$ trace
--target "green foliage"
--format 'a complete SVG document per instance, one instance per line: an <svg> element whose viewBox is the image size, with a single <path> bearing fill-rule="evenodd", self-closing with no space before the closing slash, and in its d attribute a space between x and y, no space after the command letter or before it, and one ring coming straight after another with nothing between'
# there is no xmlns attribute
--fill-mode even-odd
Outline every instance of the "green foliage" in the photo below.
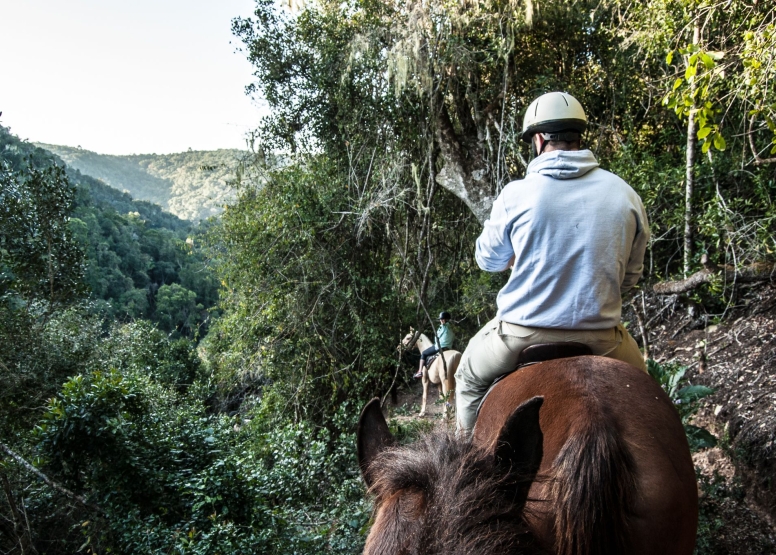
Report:
<svg viewBox="0 0 776 555"><path fill-rule="evenodd" d="M196 304L196 293L175 283L171 285L163 285L159 290L156 298L158 319L162 328L170 331L175 330L190 331L196 324L198 313L202 311L205 307Z"/></svg>
<svg viewBox="0 0 776 555"><path fill-rule="evenodd" d="M408 444L413 442L418 439L421 435L432 431L434 427L434 423L432 420L412 418L411 419L402 421L395 419L390 419L388 423L390 431L400 444ZM413 417L417 412L413 410Z"/></svg>
<svg viewBox="0 0 776 555"><path fill-rule="evenodd" d="M394 349L400 332L396 316L398 301L389 273L379 270L391 266L390 252L381 241L380 233L358 242L340 212L348 211L347 190L331 167L313 158L308 164L271 172L264 187L244 189L237 204L228 208L223 217L223 228L216 231L214 248L221 249L219 273L227 291L221 306L225 313L209 339L209 357L221 380L230 384L235 374L249 380L260 376L268 382L261 402L268 412L292 409L297 418L318 419L333 412L346 398L368 398L388 375L394 363Z"/></svg>
<svg viewBox="0 0 776 555"><path fill-rule="evenodd" d="M649 373L661 386L675 405L679 413L692 451L715 446L717 442L716 438L707 430L689 423L698 408L698 401L712 394L714 390L706 386L698 385L685 385L688 379L685 375L687 368L676 363L667 363L662 365L650 359L647 364Z"/></svg>
<svg viewBox="0 0 776 555"><path fill-rule="evenodd" d="M432 183L449 183L452 172L447 144L451 138L466 154L459 164L482 169L478 193L495 196L507 181L522 176L527 153L518 138L523 110L537 94L554 89L567 90L581 99L592 125L586 140L605 167L638 176L636 191L655 200L649 217L656 231L650 278L661 279L681 269L685 201L684 182L686 136L673 111L685 118L694 111L704 157L696 161L696 192L687 201L692 208L696 258L705 253L718 262L741 264L774 251L773 176L766 166L753 164L752 147L759 153L774 138L767 125L772 109L773 11L764 3L735 2L723 9L719 4L693 0L656 0L631 6L615 2L578 3L570 10L565 2L545 2L540 10L516 9L512 3L489 1L474 4L414 3L410 7L385 0L370 3L314 4L291 18L271 2L258 1L255 18L235 20L234 31L244 42L258 79L251 89L269 102L273 109L260 133L264 145L325 153L333 162L349 169L362 191L353 208L373 216L375 206L434 208ZM707 231L724 230L747 240L718 242ZM654 108L654 98L666 98L672 111ZM698 43L693 42L692 29L695 21L702 22ZM755 235L752 220L765 222ZM758 201L741 206L758 191ZM368 179L375 172L388 176L384 179ZM386 181L401 191L386 192Z"/></svg>
<svg viewBox="0 0 776 555"><path fill-rule="evenodd" d="M0 436L7 437L30 428L40 415L41 407L59 388L65 379L77 373L84 361L90 359L103 332L101 322L88 314L87 310L77 307L49 312L47 303L38 302L24 303L14 302L13 298L5 297L0 305L0 380L4 384L0 390Z"/></svg>
<svg viewBox="0 0 776 555"><path fill-rule="evenodd" d="M694 162L695 184L691 198L683 199L678 194L678 206L688 206L696 265L701 254L708 254L712 260L739 266L772 259L776 237L773 216L774 178L763 159L776 131L776 126L771 126L776 99L773 95L773 61L775 54L772 31L776 15L768 5L735 0L724 5L703 0L654 0L634 7L617 32L627 44L638 46L639 57L646 53L648 73L644 76L645 90L662 97L665 105L685 122L693 113L697 140L701 141L701 152L706 155ZM683 142L687 140L686 133L654 111L646 112L639 135L647 131L652 143L643 144L639 160L657 156L678 170L684 169ZM661 234L654 234L663 244L655 260L662 276L671 273L676 251L682 249L681 224L675 217L677 210L650 212L651 220L659 224ZM681 193L684 178L679 174L662 188ZM649 184L638 192L648 194Z"/></svg>
<svg viewBox="0 0 776 555"><path fill-rule="evenodd" d="M153 514L154 507L166 515L179 511L182 500L169 496L169 436L198 441L206 432L194 428L204 416L204 403L192 404L188 396L209 394L194 346L185 338L175 339L147 322L107 325L103 318L118 313L133 319L155 315L157 289L189 286L187 298L195 297L198 314L188 314L184 325L172 335L194 334L203 319L202 305L213 306L218 288L193 240L184 241L188 230L149 205L133 203L126 195L112 194L97 182L76 174L77 184L54 157L19 140L0 127L0 247L0 438L30 459L36 450L30 432L47 403L66 382L63 396L48 403L56 417L40 429L58 434L50 446L42 435L41 454L51 453L50 466L45 470L88 497L110 496L107 506L131 511L115 511L128 521ZM22 468L0 464L6 494L0 504L1 522L9 522L17 507L24 507L28 538L39 552L73 553L85 538L98 551L121 544L115 533L124 531L82 509L69 510L72 499L45 485L33 483ZM0 549L14 551L17 531L2 526ZM178 318L174 303L167 302L165 316ZM128 216L120 216L113 206L132 208ZM94 301L84 298L89 289ZM151 403L163 408L154 413ZM55 428L63 420L67 429Z"/></svg>
<svg viewBox="0 0 776 555"><path fill-rule="evenodd" d="M752 118L752 122L758 119L764 122L771 136L771 147L768 154L772 155L776 154L776 94L773 89L773 84L776 78L776 21L772 12L768 14L755 14L749 22L748 28L743 34L743 45L741 55L741 61L743 66L737 91L738 95L747 100L752 105L748 115Z"/></svg>
<svg viewBox="0 0 776 555"><path fill-rule="evenodd" d="M522 112L538 93L559 89L570 90L601 122L614 118L612 98L604 92L614 75L632 74L633 63L619 65L610 27L617 15L609 3L580 2L571 10L564 1L544 2L540 11L499 0L474 3L412 2L408 5L388 0L310 5L295 17L289 17L273 2L258 0L254 18L234 20L233 30L244 42L258 79L250 88L274 109L261 128L263 144L301 149L322 147L328 156L344 164L368 166L355 173L361 178L369 173L368 167L402 164L405 184L422 183L442 167L437 161L441 133L455 133L469 161L485 161L491 170L482 176L488 194L496 194L506 182L524 174L527 147L518 139ZM634 85L622 78L616 85L626 90ZM418 180L411 176L413 164Z"/></svg>
<svg viewBox="0 0 776 555"><path fill-rule="evenodd" d="M93 355L84 366L84 370L95 371L106 368L114 368L124 372L132 372L147 375L165 386L175 386L182 390L200 380L205 380L206 375L193 343L185 338L175 339L152 325L149 321L140 321L114 326L107 337L103 337Z"/></svg>
<svg viewBox="0 0 776 555"><path fill-rule="evenodd" d="M163 329L192 337L207 320L206 309L214 306L218 296L218 283L209 268L201 250L196 244L199 239L198 235L185 239L182 233L162 228L153 228L135 213L122 216L111 210L101 210L87 204L76 209L72 227L86 254L87 265L85 278L93 297L107 302L102 313L107 317L128 318L148 318L159 323ZM181 295L186 297L186 302L182 302Z"/></svg>
<svg viewBox="0 0 776 555"><path fill-rule="evenodd" d="M706 154L712 146L719 151L724 151L727 143L720 131L720 125L715 121L722 109L711 101L718 93L720 76L724 74L718 66L718 62L724 58L725 52L704 51L697 45L691 44L678 50L678 54L684 58L686 67L683 76L676 79L671 89L663 99L663 104L674 111L679 117L685 120L693 113L698 119L697 139L702 140L702 153ZM666 61L670 66L673 58L673 52L669 52Z"/></svg>
<svg viewBox="0 0 776 555"><path fill-rule="evenodd" d="M22 431L36 421L45 402L57 392L64 381L71 376L106 368L114 368L147 374L160 383L183 390L205 375L193 345L185 338L173 339L146 321L115 325L106 332L102 321L88 305L78 305L46 315L44 305L34 304L14 311L4 307L2 324L0 328L0 344L5 346L0 362L0 378L4 384L0 397L0 432Z"/></svg>
<svg viewBox="0 0 776 555"><path fill-rule="evenodd" d="M333 437L308 425L284 426L267 431L247 422L242 426L231 417L206 415L202 404L190 396L181 396L135 371L96 372L70 379L50 405L37 434L45 468L58 474L73 490L86 492L105 514L92 520L83 532L94 547L128 553L160 554L175 551L200 554L231 552L280 553L360 552L362 542L361 531L369 518L370 508L364 501L349 433Z"/></svg>
<svg viewBox="0 0 776 555"><path fill-rule="evenodd" d="M66 172L58 159L47 152L19 140L0 127L0 162L4 163L2 199L5 210L0 217L0 243L7 245L0 252L0 287L6 287L10 280L16 280L16 287L38 296L44 291L53 300L70 298L88 288L94 300L105 301L91 306L108 319L148 318L159 323L165 330L191 337L206 330L207 310L217 302L218 285L201 250L198 229L146 203L139 203L93 179L76 172ZM197 296L193 307L170 305L170 294L166 295L161 313L157 309L157 295L160 289L167 293L170 287L184 288Z"/></svg>
<svg viewBox="0 0 776 555"><path fill-rule="evenodd" d="M25 299L36 297L46 298L51 304L79 297L78 293L83 290L81 279L83 271L83 254L73 239L68 223L72 208L75 191L60 167L50 166L42 169L30 168L23 172L14 172L6 162L0 158L0 249L0 296L18 295Z"/></svg>
<svg viewBox="0 0 776 555"><path fill-rule="evenodd" d="M147 202L133 200L131 196L107 185L101 181L87 175L83 175L77 170L65 168L69 181L76 184L76 205L91 204L102 209L112 208L121 214L136 212L152 227L157 228L162 227L177 231L189 228L191 223L182 220L171 214L162 211L161 207ZM0 157L8 163L13 171L18 172L30 167L42 169L52 165L64 166L62 160L50 152L19 139L10 133L8 129L0 126Z"/></svg>

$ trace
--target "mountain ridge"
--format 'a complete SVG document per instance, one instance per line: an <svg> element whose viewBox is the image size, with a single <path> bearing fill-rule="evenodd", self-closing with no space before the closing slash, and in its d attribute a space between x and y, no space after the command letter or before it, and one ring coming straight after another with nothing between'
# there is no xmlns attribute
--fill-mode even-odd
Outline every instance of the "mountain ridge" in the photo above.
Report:
<svg viewBox="0 0 776 555"><path fill-rule="evenodd" d="M211 151L191 151L169 154L145 154L115 155L101 154L81 148L43 143L32 143L55 154L69 166L84 174L101 180L113 188L129 193L133 198L157 204L167 211L183 219L196 222L220 214L224 206L234 198L233 184L241 163L248 152L235 149L222 149Z"/></svg>

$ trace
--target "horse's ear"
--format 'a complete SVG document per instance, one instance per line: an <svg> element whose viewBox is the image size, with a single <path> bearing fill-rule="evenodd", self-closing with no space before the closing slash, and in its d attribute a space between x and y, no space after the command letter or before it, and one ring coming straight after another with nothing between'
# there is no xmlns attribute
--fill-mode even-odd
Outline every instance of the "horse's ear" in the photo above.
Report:
<svg viewBox="0 0 776 555"><path fill-rule="evenodd" d="M528 490L539 469L543 454L543 435L539 422L539 412L544 400L540 395L523 403L514 410L500 431L494 454L499 465L510 468L511 472L520 476L522 486L519 493L523 497L522 502L527 498Z"/></svg>
<svg viewBox="0 0 776 555"><path fill-rule="evenodd" d="M389 429L381 410L379 398L373 398L364 408L359 419L357 431L357 456L363 479L368 487L372 487L373 479L369 469L370 465L376 456L386 448L393 445L397 442Z"/></svg>
<svg viewBox="0 0 776 555"><path fill-rule="evenodd" d="M413 327L411 325L410 329L410 333L414 333L414 331L415 331Z"/></svg>

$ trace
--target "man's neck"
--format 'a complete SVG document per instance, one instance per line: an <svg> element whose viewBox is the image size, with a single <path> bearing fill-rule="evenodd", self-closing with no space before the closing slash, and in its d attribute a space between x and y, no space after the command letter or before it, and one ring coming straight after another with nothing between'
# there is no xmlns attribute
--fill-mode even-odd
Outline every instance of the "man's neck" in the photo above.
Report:
<svg viewBox="0 0 776 555"><path fill-rule="evenodd" d="M550 145L552 144L547 144L544 149L544 153L556 151L578 151L581 149L578 147L569 148L561 147L557 147Z"/></svg>

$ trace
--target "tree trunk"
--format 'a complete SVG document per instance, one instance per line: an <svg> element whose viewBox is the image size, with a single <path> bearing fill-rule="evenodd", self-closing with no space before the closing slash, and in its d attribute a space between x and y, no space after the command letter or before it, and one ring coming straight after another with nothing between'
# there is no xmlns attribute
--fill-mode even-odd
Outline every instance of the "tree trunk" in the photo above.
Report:
<svg viewBox="0 0 776 555"><path fill-rule="evenodd" d="M470 145L462 146L462 140L456 134L449 116L445 110L441 110L438 123L435 130L436 139L444 165L436 176L436 182L442 187L463 201L482 224L489 216L492 205L495 199L491 192L489 177L489 165L479 153L478 149Z"/></svg>
<svg viewBox="0 0 776 555"><path fill-rule="evenodd" d="M693 254L693 209L692 200L694 185L694 166L696 154L698 124L696 117L697 107L694 99L696 86L694 77L691 86L691 92L693 99L693 103L688 120L687 131L686 162L685 212L683 271L685 278L689 275L691 268L691 262ZM699 22L696 18L693 28L693 44L697 45L700 41L700 29Z"/></svg>

